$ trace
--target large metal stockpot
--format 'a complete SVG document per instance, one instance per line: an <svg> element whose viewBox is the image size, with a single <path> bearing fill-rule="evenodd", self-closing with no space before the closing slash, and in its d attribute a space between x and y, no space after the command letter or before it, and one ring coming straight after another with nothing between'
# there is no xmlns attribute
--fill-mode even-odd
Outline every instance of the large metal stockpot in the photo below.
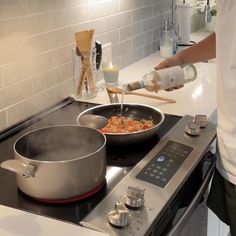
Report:
<svg viewBox="0 0 236 236"><path fill-rule="evenodd" d="M129 117L139 120L146 119L148 120L151 119L155 125L149 129L140 131L128 133L105 133L107 140L110 144L131 144L139 142L144 141L153 136L157 133L157 131L164 120L165 117L163 112L156 108L147 105L134 103L124 103L123 106L122 116ZM121 115L121 103L114 103L112 104L107 104L95 106L86 110L79 114L77 119L77 123L80 124L80 120L82 116L87 114L100 115L105 117L109 119L112 116L117 116Z"/></svg>
<svg viewBox="0 0 236 236"><path fill-rule="evenodd" d="M1 167L17 173L17 184L20 190L32 197L40 199L51 200L69 199L87 193L105 182L106 166L106 137L99 131L91 128L73 125L65 125L61 126L53 126L35 130L25 134L16 141L14 145L15 159L6 161L1 163Z"/></svg>

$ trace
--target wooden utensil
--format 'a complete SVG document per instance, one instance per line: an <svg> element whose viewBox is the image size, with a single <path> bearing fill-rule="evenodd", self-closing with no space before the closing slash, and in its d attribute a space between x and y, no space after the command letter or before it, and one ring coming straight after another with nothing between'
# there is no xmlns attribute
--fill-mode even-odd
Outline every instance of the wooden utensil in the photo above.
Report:
<svg viewBox="0 0 236 236"><path fill-rule="evenodd" d="M95 81L93 77L92 67L90 62L91 48L92 41L94 33L94 30L90 30L88 31L83 31L75 33L75 36L78 53L81 55L82 63L82 67L80 77L80 81L77 88L77 95L81 97L82 93L83 84L87 85L88 92L92 94L96 93L96 88Z"/></svg>
<svg viewBox="0 0 236 236"><path fill-rule="evenodd" d="M123 93L127 95L134 95L146 97L150 98L155 99L166 101L172 103L176 103L176 100L174 99L167 98L160 96L159 96L148 94L136 92L126 92L122 89L118 87L109 87L107 88L110 92L119 94L123 94Z"/></svg>

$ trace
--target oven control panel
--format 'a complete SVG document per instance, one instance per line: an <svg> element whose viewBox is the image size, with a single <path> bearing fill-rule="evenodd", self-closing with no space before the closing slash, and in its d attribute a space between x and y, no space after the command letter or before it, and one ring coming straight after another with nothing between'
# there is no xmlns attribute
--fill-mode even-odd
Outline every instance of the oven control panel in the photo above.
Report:
<svg viewBox="0 0 236 236"><path fill-rule="evenodd" d="M84 219L80 224L109 234L110 235L131 236L156 235L158 228L169 211L174 208L176 197L183 188L191 175L204 158L204 156L209 149L216 136L216 125L210 122L204 120L204 126L201 118L200 122L192 116L184 116L159 142L110 192ZM191 128L194 121L194 129Z"/></svg>
<svg viewBox="0 0 236 236"><path fill-rule="evenodd" d="M169 181L182 164L190 154L192 152L193 148L177 142L169 140L164 146L144 168L136 177L140 179L153 184L161 187L165 187Z"/></svg>

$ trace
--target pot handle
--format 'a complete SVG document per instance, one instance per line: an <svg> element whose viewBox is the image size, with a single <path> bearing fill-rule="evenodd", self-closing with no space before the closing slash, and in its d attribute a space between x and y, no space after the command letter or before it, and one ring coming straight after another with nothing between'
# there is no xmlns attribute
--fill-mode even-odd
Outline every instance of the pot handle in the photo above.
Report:
<svg viewBox="0 0 236 236"><path fill-rule="evenodd" d="M34 165L30 164L26 164L18 160L6 160L0 164L1 168L3 168L9 170L18 174L21 176L27 178L36 176L35 175L36 167Z"/></svg>

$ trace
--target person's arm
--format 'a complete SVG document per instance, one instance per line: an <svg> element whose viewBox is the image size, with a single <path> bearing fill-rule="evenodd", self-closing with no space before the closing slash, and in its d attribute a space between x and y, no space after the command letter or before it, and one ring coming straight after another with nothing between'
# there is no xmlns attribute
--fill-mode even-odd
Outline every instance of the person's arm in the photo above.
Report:
<svg viewBox="0 0 236 236"><path fill-rule="evenodd" d="M194 63L203 61L215 58L216 56L216 50L215 46L216 44L215 33L213 33L208 36L199 42L195 44L190 47L183 50L179 52L175 55L164 60L158 65L155 68L156 70L164 68L178 65Z"/></svg>

